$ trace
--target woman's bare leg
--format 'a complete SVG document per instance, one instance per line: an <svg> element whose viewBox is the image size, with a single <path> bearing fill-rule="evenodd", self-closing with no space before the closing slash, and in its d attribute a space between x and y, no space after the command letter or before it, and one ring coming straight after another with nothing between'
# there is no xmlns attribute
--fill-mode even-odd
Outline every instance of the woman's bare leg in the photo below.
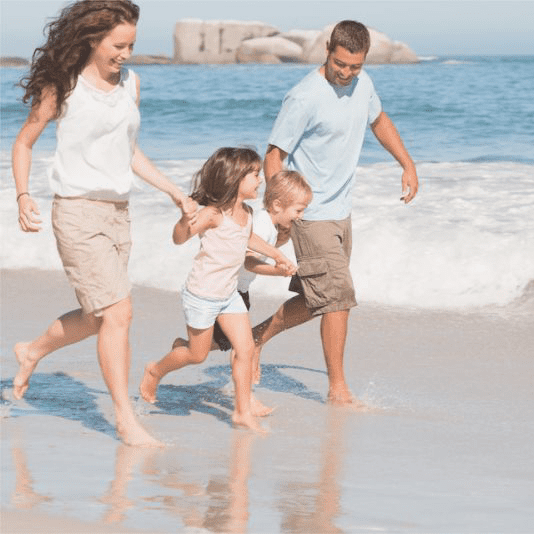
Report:
<svg viewBox="0 0 534 534"><path fill-rule="evenodd" d="M39 361L52 352L66 346L80 341L90 336L97 334L102 320L91 314L85 314L80 308L67 313L55 320L43 334L31 342L20 342L15 345L14 350L19 365L19 369L13 381L13 394L16 399L22 399L29 386L29 380Z"/></svg>
<svg viewBox="0 0 534 534"><path fill-rule="evenodd" d="M141 426L136 417L128 395L128 380L130 360L129 330L132 312L131 299L127 298L105 309L103 313L101 325L98 334L97 346L99 362L104 380L110 392L115 412L117 432L120 438L125 444L135 446L163 446L163 444L154 438Z"/></svg>

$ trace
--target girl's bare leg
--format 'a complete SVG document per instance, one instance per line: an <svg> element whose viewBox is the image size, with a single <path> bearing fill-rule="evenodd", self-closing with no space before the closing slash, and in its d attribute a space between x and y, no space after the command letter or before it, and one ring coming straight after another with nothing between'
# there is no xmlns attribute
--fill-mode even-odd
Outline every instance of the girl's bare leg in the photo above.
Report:
<svg viewBox="0 0 534 534"><path fill-rule="evenodd" d="M16 399L22 399L29 386L29 380L39 361L50 353L63 347L80 341L90 336L97 334L101 324L101 319L97 318L92 314L84 314L81 308L67 313L54 321L44 333L33 341L17 343L14 348L15 355L19 365L19 369L13 381L13 394Z"/></svg>
<svg viewBox="0 0 534 534"><path fill-rule="evenodd" d="M163 444L151 436L141 425L136 417L128 395L128 379L131 353L129 342L129 331L132 310L131 299L127 298L109 307L104 310L97 340L98 358L104 380L110 392L115 412L117 433L122 441L127 445L151 447L163 446Z"/></svg>
<svg viewBox="0 0 534 534"><path fill-rule="evenodd" d="M172 350L157 362L151 362L146 365L143 378L139 388L140 393L144 400L150 403L156 402L156 395L158 384L165 375L172 371L177 370L187 365L202 363L206 358L210 350L211 346L213 331L213 327L206 329L195 329L187 326L189 341L179 338L174 341Z"/></svg>
<svg viewBox="0 0 534 534"><path fill-rule="evenodd" d="M224 314L219 316L218 319L220 326L234 348L235 352L232 368L232 374L235 385L235 407L232 419L235 424L244 426L256 431L264 433L265 431L260 425L252 413L251 406L252 361L254 349L254 342L248 315L248 314Z"/></svg>

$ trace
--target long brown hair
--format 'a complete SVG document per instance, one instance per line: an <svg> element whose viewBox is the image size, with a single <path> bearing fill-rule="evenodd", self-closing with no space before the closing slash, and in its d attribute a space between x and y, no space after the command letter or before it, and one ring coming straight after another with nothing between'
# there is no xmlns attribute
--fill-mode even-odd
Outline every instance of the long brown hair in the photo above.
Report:
<svg viewBox="0 0 534 534"><path fill-rule="evenodd" d="M125 23L136 24L139 17L139 7L130 0L80 0L65 7L57 18L48 23L43 30L48 39L45 44L34 51L29 74L18 83L25 91L22 99L24 103L30 102L33 107L41 102L43 91L47 87L53 89L56 97L56 114L60 113L64 102L76 85L77 78L85 66L89 58L93 44L98 43L119 24Z"/></svg>
<svg viewBox="0 0 534 534"><path fill-rule="evenodd" d="M247 148L238 148L224 147L219 149L209 158L195 175L193 179L193 192L190 196L201 205L208 206L214 206L222 210L230 208L237 198L240 183L247 174L261 168L261 158L254 150Z"/></svg>

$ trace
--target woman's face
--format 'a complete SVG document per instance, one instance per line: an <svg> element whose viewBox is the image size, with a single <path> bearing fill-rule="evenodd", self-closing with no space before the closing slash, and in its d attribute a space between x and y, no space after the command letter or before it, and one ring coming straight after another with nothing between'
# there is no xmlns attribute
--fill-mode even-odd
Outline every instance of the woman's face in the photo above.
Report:
<svg viewBox="0 0 534 534"><path fill-rule="evenodd" d="M129 23L123 23L118 25L112 30L98 43L94 45L89 62L94 62L103 74L113 74L119 72L123 63L131 56L136 37L136 26Z"/></svg>

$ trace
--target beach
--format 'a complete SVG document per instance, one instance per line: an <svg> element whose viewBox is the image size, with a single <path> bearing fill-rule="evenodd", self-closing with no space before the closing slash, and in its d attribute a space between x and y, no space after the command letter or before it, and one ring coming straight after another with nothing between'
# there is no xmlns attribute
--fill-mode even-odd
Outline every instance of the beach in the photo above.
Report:
<svg viewBox="0 0 534 534"><path fill-rule="evenodd" d="M262 359L262 381L256 389L257 396L276 411L262 423L270 431L265 437L231 427L232 400L229 390L230 370L227 353L213 352L205 363L169 375L159 387L157 404L149 405L140 400L137 390L145 363L162 355L185 327L177 293L135 286L133 293L134 317L131 333L133 355L129 390L142 423L167 446L162 450L125 447L115 438L110 398L99 373L93 339L63 349L40 362L24 400L15 402L10 389L16 366L11 346L40 332L56 316L77 305L63 273L33 269L2 270L2 532L254 532L528 532L534 523L532 506L534 471L534 394L532 389L534 332L531 299L524 299L506 308L473 312L432 311L362 304L352 311L346 354L347 379L355 395L367 405L364 412L325 404L327 382L316 320L275 337L265 348ZM252 295L251 321L259 321L275 310L281 301Z"/></svg>

